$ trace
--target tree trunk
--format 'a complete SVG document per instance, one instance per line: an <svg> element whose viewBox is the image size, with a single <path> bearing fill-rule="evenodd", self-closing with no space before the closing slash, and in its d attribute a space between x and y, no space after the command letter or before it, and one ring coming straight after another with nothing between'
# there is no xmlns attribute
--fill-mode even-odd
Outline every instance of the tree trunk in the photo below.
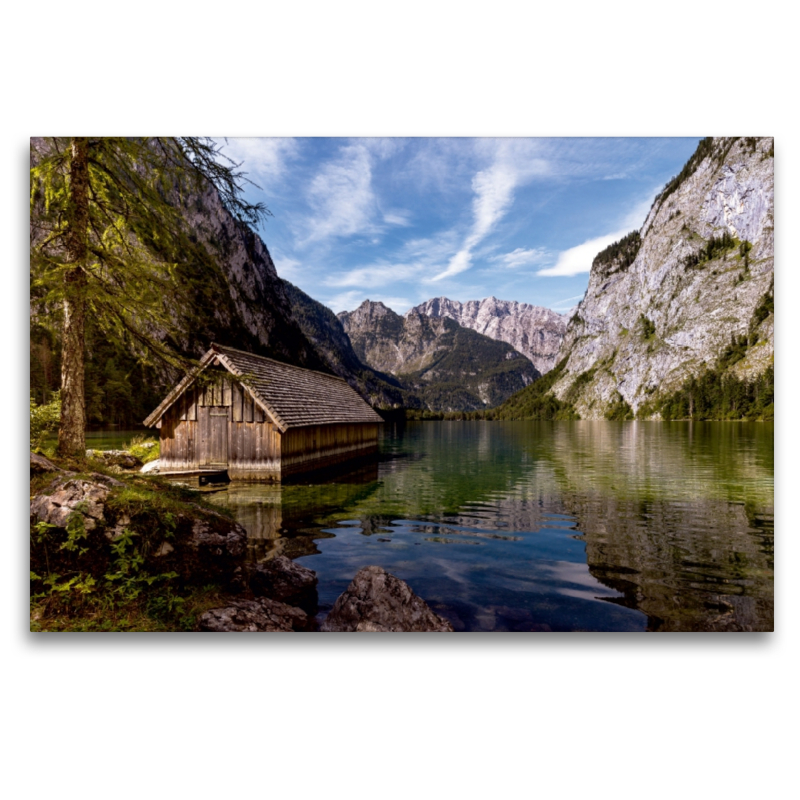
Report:
<svg viewBox="0 0 800 800"><path fill-rule="evenodd" d="M88 178L87 141L83 138L74 138L71 147L70 184L67 211L67 225L66 246L69 263L74 265L64 275L64 321L61 380L61 399L62 405L58 447L59 454L64 456L85 457L85 412L84 365L86 294L87 276L84 268L87 254L88 208Z"/></svg>

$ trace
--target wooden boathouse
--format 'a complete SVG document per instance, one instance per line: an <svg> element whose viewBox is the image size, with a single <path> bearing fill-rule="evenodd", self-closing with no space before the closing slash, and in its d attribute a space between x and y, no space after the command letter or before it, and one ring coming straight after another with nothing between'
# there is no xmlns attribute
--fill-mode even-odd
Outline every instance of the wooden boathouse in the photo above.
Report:
<svg viewBox="0 0 800 800"><path fill-rule="evenodd" d="M332 465L352 458L378 452L378 426L384 421L343 379L219 345L213 343L197 370L184 378L144 422L146 426L160 428L160 472L197 473L226 470L231 480L279 480L289 475Z"/></svg>

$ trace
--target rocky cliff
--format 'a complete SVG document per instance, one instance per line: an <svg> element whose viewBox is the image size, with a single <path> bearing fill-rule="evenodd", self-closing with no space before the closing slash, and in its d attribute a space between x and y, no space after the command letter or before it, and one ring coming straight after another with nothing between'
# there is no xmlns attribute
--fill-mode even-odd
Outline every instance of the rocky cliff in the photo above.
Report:
<svg viewBox="0 0 800 800"><path fill-rule="evenodd" d="M293 317L289 299L266 246L259 236L235 219L224 206L217 189L209 184L181 193L174 189L166 198L178 209L185 225L186 236L197 248L189 255L164 242L146 244L157 262L161 262L179 277L203 273L203 286L195 286L194 297L178 300L162 290L161 300L172 323L170 332L146 331L167 340L174 350L188 356L200 356L213 341L310 368L328 371L328 367L305 336ZM42 201L31 207L30 234L32 251L48 234L55 224L46 214ZM32 323L57 328L54 311L43 298L31 296ZM30 166L53 152L54 142L43 138L31 138ZM118 347L119 354L106 354L106 358L128 359L136 344L106 341L106 332L99 331L104 344ZM161 376L164 387L177 377L168 371ZM88 347L87 363L91 362L92 348Z"/></svg>
<svg viewBox="0 0 800 800"><path fill-rule="evenodd" d="M433 318L414 310L402 317L381 303L367 300L354 312L342 312L338 316L358 358L373 369L396 376L404 388L421 397L426 408L441 410L475 410L496 405L537 378L539 373L529 360L508 345L462 327L449 318Z"/></svg>
<svg viewBox="0 0 800 800"><path fill-rule="evenodd" d="M293 316L303 332L332 372L343 378L371 404L381 408L396 408L400 407L423 408L422 402L409 394L393 376L377 372L359 359L341 322L334 312L309 296L288 281L283 281L283 286L291 303Z"/></svg>
<svg viewBox="0 0 800 800"><path fill-rule="evenodd" d="M703 140L680 174L669 183L655 201L641 229L597 256L593 263L587 292L570 322L557 360L567 359L553 390L558 399L571 401L582 418L602 418L614 404L627 403L633 411L680 388L689 379L714 366L733 341L744 352L728 370L739 378L753 379L773 364L774 345L772 312L774 211L773 142L771 138L717 138Z"/></svg>
<svg viewBox="0 0 800 800"><path fill-rule="evenodd" d="M540 373L544 374L553 367L567 327L568 317L546 308L518 302L499 300L493 297L463 303L439 296L417 306L411 310L432 317L446 317L454 320L463 327L471 329L496 340L506 342L529 359Z"/></svg>
<svg viewBox="0 0 800 800"><path fill-rule="evenodd" d="M267 247L258 235L238 223L223 206L215 189L210 187L203 195L189 199L184 206L184 213L188 223L200 240L208 243L220 266L220 281L205 301L209 313L200 325L194 324L186 335L186 347L196 354L204 352L213 341L313 369L330 371L328 365L304 334L294 317L288 292L278 275ZM197 309L192 309L193 316L197 318Z"/></svg>

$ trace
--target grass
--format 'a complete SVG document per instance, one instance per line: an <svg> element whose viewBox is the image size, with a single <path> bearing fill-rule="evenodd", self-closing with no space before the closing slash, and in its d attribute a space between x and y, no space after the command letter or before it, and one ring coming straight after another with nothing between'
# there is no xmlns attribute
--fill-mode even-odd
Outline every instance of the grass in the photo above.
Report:
<svg viewBox="0 0 800 800"><path fill-rule="evenodd" d="M226 596L218 586L209 585L204 587L193 587L180 596L170 591L153 593L132 599L118 598L105 592L86 596L78 601L72 597L64 599L51 597L32 601L31 606L30 631L36 632L180 632L196 630L198 618L206 611L225 604Z"/></svg>
<svg viewBox="0 0 800 800"><path fill-rule="evenodd" d="M56 465L72 473L68 478L95 481L98 473L120 480L124 485L111 488L104 502L108 520L124 521L126 531L110 542L102 526L86 531L79 515L74 526L69 519L65 530L42 524L31 526L31 631L183 631L196 629L197 619L205 610L225 604L220 586L195 584L189 574L181 578L177 571L167 572L148 555L159 542L185 535L191 528L191 519L202 516L205 508L218 516L229 517L224 509L210 505L199 493L152 476L135 473L119 473L92 459L55 459ZM30 495L45 494L65 476L48 473L31 477Z"/></svg>
<svg viewBox="0 0 800 800"><path fill-rule="evenodd" d="M158 459L160 454L160 444L159 440L153 437L140 434L136 436L126 445L124 449L129 452L140 460L145 464Z"/></svg>

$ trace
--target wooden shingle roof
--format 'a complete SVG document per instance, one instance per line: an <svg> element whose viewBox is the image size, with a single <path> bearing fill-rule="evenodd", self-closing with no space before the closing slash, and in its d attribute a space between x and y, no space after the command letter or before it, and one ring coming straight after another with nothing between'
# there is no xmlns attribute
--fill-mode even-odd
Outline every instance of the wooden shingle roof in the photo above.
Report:
<svg viewBox="0 0 800 800"><path fill-rule="evenodd" d="M383 423L382 419L342 378L306 369L212 343L210 350L201 359L200 371L211 364L219 364L239 379L256 401L269 415L281 431L306 426L345 423ZM185 377L145 421L145 425L153 425L191 384L198 373Z"/></svg>

